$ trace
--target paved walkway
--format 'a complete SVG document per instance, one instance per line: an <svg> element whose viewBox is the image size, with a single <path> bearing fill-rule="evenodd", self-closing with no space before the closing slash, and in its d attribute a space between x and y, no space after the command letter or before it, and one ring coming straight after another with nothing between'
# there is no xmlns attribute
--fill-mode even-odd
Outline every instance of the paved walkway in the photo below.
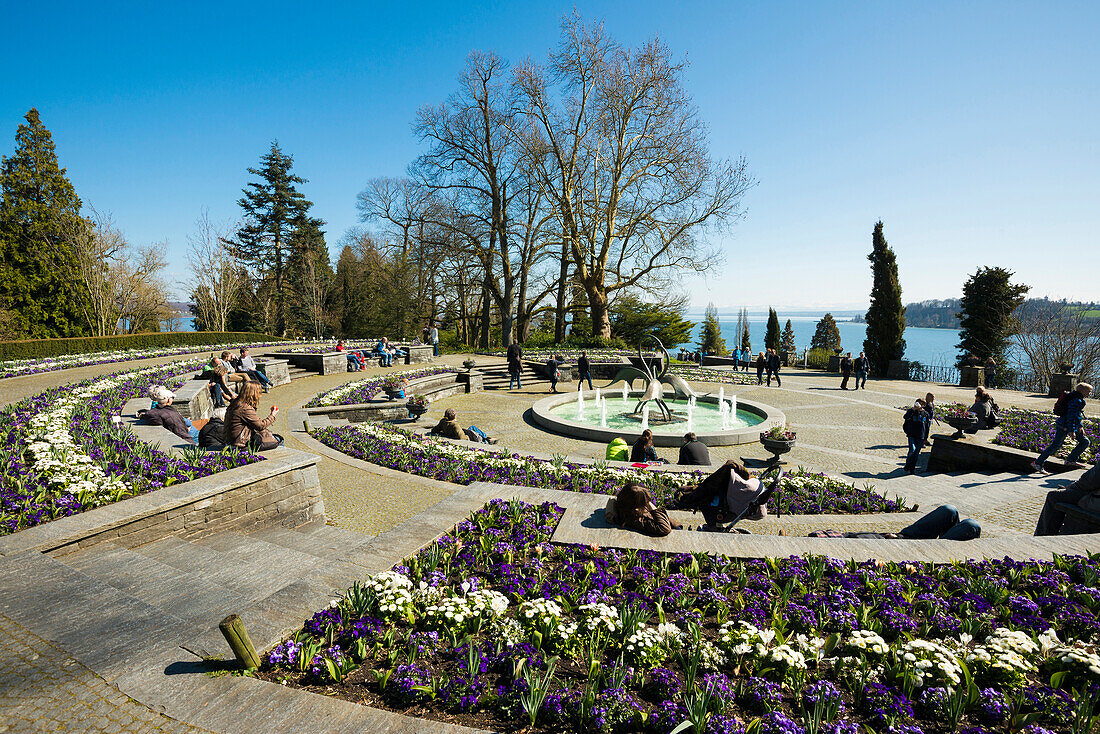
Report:
<svg viewBox="0 0 1100 734"><path fill-rule="evenodd" d="M207 731L171 719L126 696L62 650L4 615L0 615L0 733L33 732L74 732L137 733L141 732L198 733Z"/></svg>

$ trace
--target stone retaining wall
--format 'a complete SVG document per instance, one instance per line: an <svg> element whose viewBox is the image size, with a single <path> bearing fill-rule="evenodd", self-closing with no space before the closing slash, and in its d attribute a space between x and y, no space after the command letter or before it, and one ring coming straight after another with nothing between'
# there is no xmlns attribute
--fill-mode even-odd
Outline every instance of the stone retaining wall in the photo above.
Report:
<svg viewBox="0 0 1100 734"><path fill-rule="evenodd" d="M257 368L266 376L273 386L280 386L290 383L289 366L289 362L284 359L266 359L257 363Z"/></svg>
<svg viewBox="0 0 1100 734"><path fill-rule="evenodd" d="M317 456L288 448L281 448L266 454L266 460L190 482L179 484L27 529L0 539L0 556L32 551L60 555L104 542L132 548L170 536L195 537L229 529L248 529L277 525L293 527L325 516L316 464Z"/></svg>
<svg viewBox="0 0 1100 734"><path fill-rule="evenodd" d="M347 371L347 353L334 351L316 354L312 353L273 352L266 355L269 359L285 360L290 364L322 375L343 373Z"/></svg>

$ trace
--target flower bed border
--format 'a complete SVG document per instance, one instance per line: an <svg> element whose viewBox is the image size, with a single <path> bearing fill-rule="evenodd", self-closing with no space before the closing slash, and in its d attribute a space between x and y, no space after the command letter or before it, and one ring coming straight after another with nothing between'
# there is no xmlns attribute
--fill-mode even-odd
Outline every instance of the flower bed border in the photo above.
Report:
<svg viewBox="0 0 1100 734"><path fill-rule="evenodd" d="M105 542L131 548L172 535L195 537L226 529L274 525L297 526L326 515L316 465L319 458L313 454L284 447L266 454L265 460L157 490L28 528L0 538L0 557L31 551L60 555Z"/></svg>

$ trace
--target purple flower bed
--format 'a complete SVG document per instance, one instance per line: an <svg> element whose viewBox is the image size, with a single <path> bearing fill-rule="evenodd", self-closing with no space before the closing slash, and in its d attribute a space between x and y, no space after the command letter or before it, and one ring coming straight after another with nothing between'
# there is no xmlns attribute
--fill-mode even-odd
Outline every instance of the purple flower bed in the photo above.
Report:
<svg viewBox="0 0 1100 734"><path fill-rule="evenodd" d="M3 409L0 416L0 536L118 500L258 461L264 457L231 449L209 453L198 448L188 458L175 458L136 440L128 429L114 425L113 419L127 400L145 395L149 385L172 384L195 371L196 363L173 364L126 381L127 372L95 378L49 390ZM77 490L59 483L57 470L35 464L29 448L28 431L34 418L81 388L111 377L124 378L121 385L94 395L78 405L69 418L66 429L77 449L112 482L108 492Z"/></svg>
<svg viewBox="0 0 1100 734"><path fill-rule="evenodd" d="M258 675L267 680L412 715L498 731L579 732L782 732L792 734L883 732L1086 732L1094 730L1100 697L1100 558L1057 557L1054 562L986 561L949 564L846 562L817 556L748 560L701 554L670 554L549 543L562 509L495 500L411 558L350 588L344 597L313 616L293 638L273 648Z"/></svg>
<svg viewBox="0 0 1100 734"><path fill-rule="evenodd" d="M461 484L483 481L512 485L610 495L614 494L628 481L637 481L649 487L659 502L666 503L677 488L698 483L705 474L701 472L669 472L628 470L562 461L546 461L519 454L503 455L468 448L429 437L412 434L376 424L351 424L318 429L311 435L323 443L353 457L389 468L434 479ZM903 499L886 499L869 488L861 488L837 479L799 469L788 473L768 505L769 511L790 514L861 514L883 512L902 512L910 509Z"/></svg>
<svg viewBox="0 0 1100 734"><path fill-rule="evenodd" d="M338 405L351 405L365 403L373 400L386 389L388 383L403 380L411 380L436 375L458 372L457 368L446 366L434 366L400 373L392 373L354 382L320 393L308 402L305 407L314 407Z"/></svg>

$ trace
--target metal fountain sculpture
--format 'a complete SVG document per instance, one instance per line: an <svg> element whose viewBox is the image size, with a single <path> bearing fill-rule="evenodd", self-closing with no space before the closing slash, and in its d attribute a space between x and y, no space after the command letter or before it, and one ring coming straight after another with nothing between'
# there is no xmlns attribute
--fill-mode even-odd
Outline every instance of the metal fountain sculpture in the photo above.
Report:
<svg viewBox="0 0 1100 734"><path fill-rule="evenodd" d="M634 367L624 367L617 372L612 382L624 381L633 389L635 381L642 380L645 384L645 388L633 412L637 414L642 413L644 406L651 402L656 405L663 421L671 421L674 414L663 399L664 383L672 387L677 397L689 398L698 396L683 378L676 375L667 375L671 355L656 335L647 334L639 341L638 354L642 369ZM647 339L656 344L657 351L664 355L659 373L653 366L644 356L643 347Z"/></svg>

